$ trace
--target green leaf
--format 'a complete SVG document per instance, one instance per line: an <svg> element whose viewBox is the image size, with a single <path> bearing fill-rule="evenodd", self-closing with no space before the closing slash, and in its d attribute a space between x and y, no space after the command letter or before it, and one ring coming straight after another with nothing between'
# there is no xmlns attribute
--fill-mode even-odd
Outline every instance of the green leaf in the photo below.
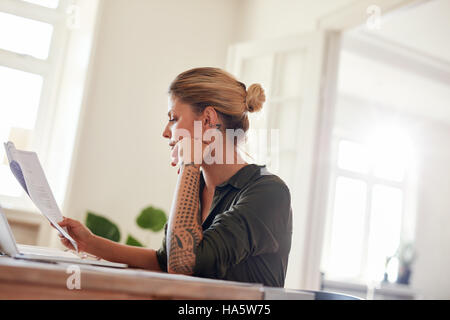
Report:
<svg viewBox="0 0 450 320"><path fill-rule="evenodd" d="M94 234L113 241L118 242L120 241L120 232L116 224L115 224L106 218L91 212L87 212L86 221L86 225Z"/></svg>
<svg viewBox="0 0 450 320"><path fill-rule="evenodd" d="M128 245L139 247L144 247L144 245L142 245L142 243L137 240L137 239L130 235L128 235L126 242L127 246Z"/></svg>
<svg viewBox="0 0 450 320"><path fill-rule="evenodd" d="M163 210L159 209L149 206L141 211L140 215L137 217L136 222L138 226L144 229L149 229L155 232L162 230L167 220L166 214Z"/></svg>

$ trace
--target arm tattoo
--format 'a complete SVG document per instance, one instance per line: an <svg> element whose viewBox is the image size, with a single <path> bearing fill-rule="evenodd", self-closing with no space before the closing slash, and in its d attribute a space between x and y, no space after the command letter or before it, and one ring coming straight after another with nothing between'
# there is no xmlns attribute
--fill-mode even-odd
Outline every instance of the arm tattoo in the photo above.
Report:
<svg viewBox="0 0 450 320"><path fill-rule="evenodd" d="M168 271L173 273L192 274L195 263L195 250L203 237L203 233L201 223L201 215L199 212L199 201L200 173L199 167L192 164L184 164L181 168L175 196L170 215L166 242L168 245Z"/></svg>

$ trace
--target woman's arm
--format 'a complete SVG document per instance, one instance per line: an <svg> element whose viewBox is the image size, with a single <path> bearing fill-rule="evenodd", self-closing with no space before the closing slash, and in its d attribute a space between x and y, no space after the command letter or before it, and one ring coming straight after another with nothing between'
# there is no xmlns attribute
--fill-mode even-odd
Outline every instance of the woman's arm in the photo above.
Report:
<svg viewBox="0 0 450 320"><path fill-rule="evenodd" d="M193 274L196 259L195 250L203 237L201 222L201 216L199 210L200 166L191 163L181 165L176 189L169 219L167 236L166 240L167 244L168 260L168 273Z"/></svg>
<svg viewBox="0 0 450 320"><path fill-rule="evenodd" d="M58 223L63 227L66 227L70 235L78 244L79 250L89 253L106 260L114 262L125 263L132 267L147 269L154 271L161 271L156 255L156 251L152 249L142 248L120 244L104 238L95 235L85 226L78 221L69 218L65 218L62 222ZM70 249L74 249L71 244L67 239L62 237L61 240L64 245Z"/></svg>
<svg viewBox="0 0 450 320"><path fill-rule="evenodd" d="M161 271L156 256L156 251L152 249L130 246L114 242L110 240L101 237L95 236L95 239L92 243L91 250L90 250L93 255L101 257L106 260L116 262L128 264L131 267L146 269L154 271Z"/></svg>

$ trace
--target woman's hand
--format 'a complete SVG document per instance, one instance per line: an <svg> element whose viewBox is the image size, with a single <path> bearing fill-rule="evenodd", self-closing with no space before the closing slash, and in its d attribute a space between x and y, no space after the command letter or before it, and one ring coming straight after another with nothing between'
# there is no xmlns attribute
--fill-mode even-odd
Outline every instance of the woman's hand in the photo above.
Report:
<svg viewBox="0 0 450 320"><path fill-rule="evenodd" d="M171 165L175 167L175 166L183 164L193 164L199 167L202 165L204 159L203 158L205 150L208 148L208 144L203 141L199 139L189 138L183 138L177 142L172 150L171 155Z"/></svg>
<svg viewBox="0 0 450 320"><path fill-rule="evenodd" d="M66 228L69 234L76 242L78 246L79 251L89 252L89 248L94 238L94 234L85 226L81 223L79 221L64 217L62 221L58 223L61 227ZM68 248L74 250L76 249L72 245L69 240L65 238L60 234L60 239L63 244Z"/></svg>
<svg viewBox="0 0 450 320"><path fill-rule="evenodd" d="M59 223L60 226L67 228L69 235L77 242L79 250L90 254L108 261L128 264L129 266L143 269L147 269L155 271L162 271L157 260L156 250L131 246L118 243L111 240L94 235L88 228L78 221L68 218L64 218L64 220ZM70 249L74 249L70 242L62 236L60 236L62 243Z"/></svg>

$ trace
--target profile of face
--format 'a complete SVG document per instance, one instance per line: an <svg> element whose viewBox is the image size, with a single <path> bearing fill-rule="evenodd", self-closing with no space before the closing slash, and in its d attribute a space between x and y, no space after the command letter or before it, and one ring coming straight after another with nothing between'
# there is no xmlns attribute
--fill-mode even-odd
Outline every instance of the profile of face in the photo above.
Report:
<svg viewBox="0 0 450 320"><path fill-rule="evenodd" d="M177 131L181 132L183 129L188 131L194 137L194 121L200 120L198 115L195 114L192 108L189 104L184 103L175 97L169 95L168 104L168 122L164 129L163 133L163 137L169 139L169 145L172 149L176 143L183 137L177 137Z"/></svg>
<svg viewBox="0 0 450 320"><path fill-rule="evenodd" d="M195 133L194 130L196 121L201 124L202 133L203 133L220 122L218 116L213 107L207 107L201 114L197 114L190 105L171 95L168 100L168 122L163 132L163 137L169 139L169 145L172 149L176 143L184 137L183 132L189 133L190 137L195 137Z"/></svg>

